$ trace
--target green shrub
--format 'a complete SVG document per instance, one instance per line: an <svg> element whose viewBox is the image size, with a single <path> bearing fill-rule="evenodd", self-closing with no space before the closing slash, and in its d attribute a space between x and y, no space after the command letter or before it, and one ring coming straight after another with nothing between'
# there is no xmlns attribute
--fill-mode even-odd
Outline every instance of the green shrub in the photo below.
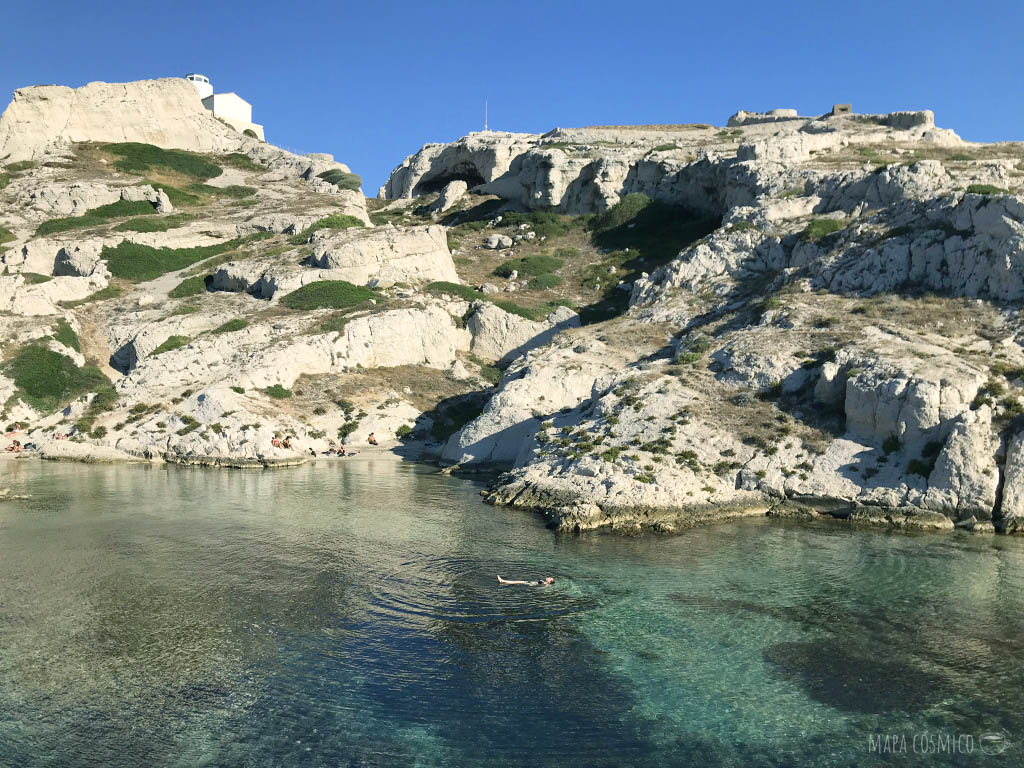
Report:
<svg viewBox="0 0 1024 768"><path fill-rule="evenodd" d="M220 334L234 332L242 330L248 326L248 322L242 318L235 318L224 323L211 331L214 334Z"/></svg>
<svg viewBox="0 0 1024 768"><path fill-rule="evenodd" d="M0 190L4 189L9 184L12 177L9 173L0 173Z"/></svg>
<svg viewBox="0 0 1024 768"><path fill-rule="evenodd" d="M101 258L106 259L108 268L112 275L137 282L151 280L166 273L179 270L206 259L233 249L241 243L240 238L212 245L187 248L158 248L135 243L130 241L123 241L114 247L106 246L102 249Z"/></svg>
<svg viewBox="0 0 1024 768"><path fill-rule="evenodd" d="M162 183L155 182L146 180L144 183L155 188L161 189L168 197L173 205L177 207L196 205L202 201L199 195Z"/></svg>
<svg viewBox="0 0 1024 768"><path fill-rule="evenodd" d="M339 312L331 315L320 322L317 327L317 331L323 333L342 332L349 321L349 317L343 313Z"/></svg>
<svg viewBox="0 0 1024 768"><path fill-rule="evenodd" d="M57 328L54 334L54 339L65 346L79 352L81 351L80 339L71 326L64 320L62 319L57 322Z"/></svg>
<svg viewBox="0 0 1024 768"><path fill-rule="evenodd" d="M826 218L822 218L810 222L801 233L801 238L806 242L817 242L829 235L845 228L845 224L839 220Z"/></svg>
<svg viewBox="0 0 1024 768"><path fill-rule="evenodd" d="M397 438L402 439L408 437L412 434L413 430L412 426L406 425L402 425L397 428L395 433Z"/></svg>
<svg viewBox="0 0 1024 768"><path fill-rule="evenodd" d="M908 463L907 468L908 473L913 474L917 474L925 478L929 476L933 468L929 462L918 459L913 459Z"/></svg>
<svg viewBox="0 0 1024 768"><path fill-rule="evenodd" d="M21 396L28 405L41 412L51 412L81 395L104 386L109 386L109 382L96 366L77 367L70 358L48 349L33 345L22 348L3 368L4 374L13 381Z"/></svg>
<svg viewBox="0 0 1024 768"><path fill-rule="evenodd" d="M548 290L559 286L563 281L560 276L553 274L542 274L529 281L528 288L535 290Z"/></svg>
<svg viewBox="0 0 1024 768"><path fill-rule="evenodd" d="M246 391L243 387L237 386L231 386L230 389L234 392L238 394L242 394Z"/></svg>
<svg viewBox="0 0 1024 768"><path fill-rule="evenodd" d="M896 435L891 435L883 441L883 450L886 455L893 453L899 450L901 446L901 443L899 439Z"/></svg>
<svg viewBox="0 0 1024 768"><path fill-rule="evenodd" d="M289 243L296 245L300 245L308 242L313 233L322 229L344 229L364 226L363 222L356 217L345 214L334 214L321 219L305 229L289 238Z"/></svg>
<svg viewBox="0 0 1024 768"><path fill-rule="evenodd" d="M161 232L182 226L194 218L192 214L178 213L165 216L149 216L126 221L114 226L113 231L152 232Z"/></svg>
<svg viewBox="0 0 1024 768"><path fill-rule="evenodd" d="M82 216L77 216L53 219L43 222L37 227L36 236L42 236L77 229L98 226L108 223L111 219L152 214L154 210L153 205L146 200L134 202L122 200L113 203L88 210Z"/></svg>
<svg viewBox="0 0 1024 768"><path fill-rule="evenodd" d="M185 279L167 293L170 298L183 298L201 294L207 292L207 283L208 276L193 276Z"/></svg>
<svg viewBox="0 0 1024 768"><path fill-rule="evenodd" d="M5 170L10 173L15 174L29 170L35 167L36 165L34 161L27 160L23 161L20 161L6 165Z"/></svg>
<svg viewBox="0 0 1024 768"><path fill-rule="evenodd" d="M967 187L966 192L971 194L988 195L1002 195L1009 194L1008 190L989 184L972 184Z"/></svg>
<svg viewBox="0 0 1024 768"><path fill-rule="evenodd" d="M16 239L16 236L8 229L0 224L0 244L12 241Z"/></svg>
<svg viewBox="0 0 1024 768"><path fill-rule="evenodd" d="M342 309L352 307L377 296L376 292L364 286L357 286L346 281L321 281L309 283L286 295L281 300L281 305L291 309L303 310L322 309Z"/></svg>
<svg viewBox="0 0 1024 768"><path fill-rule="evenodd" d="M591 231L597 233L607 232L627 224L637 217L641 212L651 205L652 201L649 197L641 193L628 194L613 206L596 217L590 224Z"/></svg>
<svg viewBox="0 0 1024 768"><path fill-rule="evenodd" d="M348 190L357 191L361 188L362 180L359 175L337 169L331 169L318 174L318 177L329 183L334 185L343 190Z"/></svg>
<svg viewBox="0 0 1024 768"><path fill-rule="evenodd" d="M502 277L509 277L513 271L517 271L519 275L536 276L553 272L565 265L563 260L546 254L535 255L507 261L494 270L494 275Z"/></svg>
<svg viewBox="0 0 1024 768"><path fill-rule="evenodd" d="M275 399L284 399L292 397L292 391L278 384L274 384L264 389L264 393Z"/></svg>
<svg viewBox="0 0 1024 768"><path fill-rule="evenodd" d="M34 285L46 283L52 280L51 276L38 273L28 272L22 272L21 274L27 285Z"/></svg>
<svg viewBox="0 0 1024 768"><path fill-rule="evenodd" d="M538 238L542 237L551 238L567 234L574 225L576 220L572 217L555 213L538 211L526 212L528 213L506 212L502 214L501 226L519 228L521 224L527 224L529 229L535 232Z"/></svg>
<svg viewBox="0 0 1024 768"><path fill-rule="evenodd" d="M101 439L106 436L107 432L107 428L103 426L99 426L89 432L89 437L93 439Z"/></svg>
<svg viewBox="0 0 1024 768"><path fill-rule="evenodd" d="M132 142L106 144L103 149L119 157L113 166L123 172L141 175L154 168L168 170L203 181L222 175L222 167L200 155L180 150L164 149L148 144Z"/></svg>
<svg viewBox="0 0 1024 768"><path fill-rule="evenodd" d="M680 149L680 147L674 143L664 143L656 146L649 151L652 153L656 153L670 151Z"/></svg>
<svg viewBox="0 0 1024 768"><path fill-rule="evenodd" d="M266 170L264 167L254 162L248 155L241 153L232 153L220 156L219 161L223 164L240 170L257 172Z"/></svg>
<svg viewBox="0 0 1024 768"><path fill-rule="evenodd" d="M186 345L190 342L190 338L186 336L172 335L151 352L149 356L155 356L165 352L174 350L182 347Z"/></svg>
<svg viewBox="0 0 1024 768"><path fill-rule="evenodd" d="M435 440L443 442L483 412L483 401L471 397L467 397L449 405L434 416L434 420L431 429L431 435Z"/></svg>

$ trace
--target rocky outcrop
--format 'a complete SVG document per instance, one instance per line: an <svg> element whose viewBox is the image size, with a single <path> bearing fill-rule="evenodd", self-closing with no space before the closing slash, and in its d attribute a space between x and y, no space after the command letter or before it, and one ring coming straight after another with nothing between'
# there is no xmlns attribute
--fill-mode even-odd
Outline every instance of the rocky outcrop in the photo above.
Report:
<svg viewBox="0 0 1024 768"><path fill-rule="evenodd" d="M13 100L0 118L0 159L7 163L34 158L60 147L76 142L142 142L164 147L209 152L227 152L240 150L244 140L240 134L218 121L203 106L194 87L184 79L167 78L124 83L95 82L76 89L54 85L28 87L15 91Z"/></svg>
<svg viewBox="0 0 1024 768"><path fill-rule="evenodd" d="M504 310L489 302L479 301L474 304L473 311L466 323L473 337L471 352L484 360L506 362L532 349L546 345L560 332L581 325L578 314L564 307L560 307L549 314L545 321L532 321Z"/></svg>
<svg viewBox="0 0 1024 768"><path fill-rule="evenodd" d="M340 231L322 230L314 234L311 263L320 268L331 270L350 282L362 285L373 279L380 285L390 285L397 282L418 283L438 281L459 282L448 246L445 227L437 225L421 227L397 229L392 226L369 229L352 228Z"/></svg>

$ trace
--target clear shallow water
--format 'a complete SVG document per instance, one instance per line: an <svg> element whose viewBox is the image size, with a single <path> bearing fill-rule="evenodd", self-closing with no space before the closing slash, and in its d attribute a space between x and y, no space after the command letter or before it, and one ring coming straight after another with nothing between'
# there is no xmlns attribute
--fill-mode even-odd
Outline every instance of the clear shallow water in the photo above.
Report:
<svg viewBox="0 0 1024 768"><path fill-rule="evenodd" d="M2 484L34 494L31 501L0 504L0 766L709 766L1022 765L1024 750L1024 541L970 536L910 536L831 525L806 525L756 520L697 529L676 537L558 536L544 529L532 515L481 505L477 486L408 464L370 460L265 473L8 462ZM498 588L494 574L510 577L556 576L554 589ZM903 736L908 754L886 755L868 739L873 733ZM982 753L980 735L1004 732L1011 746L999 757Z"/></svg>

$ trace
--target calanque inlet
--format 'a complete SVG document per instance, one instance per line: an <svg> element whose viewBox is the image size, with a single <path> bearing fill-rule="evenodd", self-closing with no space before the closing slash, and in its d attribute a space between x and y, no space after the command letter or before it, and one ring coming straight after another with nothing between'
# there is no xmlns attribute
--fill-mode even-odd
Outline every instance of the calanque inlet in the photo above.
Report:
<svg viewBox="0 0 1024 768"><path fill-rule="evenodd" d="M1024 519L1024 353L1018 307L1024 295L1024 143L977 144L936 126L931 111L862 114L837 110L818 115L738 112L723 126L703 124L558 128L542 135L483 131L446 144L427 144L396 167L375 198L364 198L360 176L328 154L295 155L241 132L204 107L190 81L164 79L71 88L42 86L19 89L0 120L0 399L8 457L93 462L160 462L226 468L276 468L323 460L343 442L365 449L370 433L387 450L458 472L491 472L487 501L536 511L559 530L672 531L703 522L750 516L822 517L911 529L1015 533Z"/></svg>

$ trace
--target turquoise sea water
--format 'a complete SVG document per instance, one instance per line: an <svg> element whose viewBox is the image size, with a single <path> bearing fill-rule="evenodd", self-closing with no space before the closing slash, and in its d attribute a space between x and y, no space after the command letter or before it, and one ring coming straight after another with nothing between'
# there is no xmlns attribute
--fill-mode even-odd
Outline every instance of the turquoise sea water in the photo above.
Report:
<svg viewBox="0 0 1024 768"><path fill-rule="evenodd" d="M21 461L0 465L5 484L34 498L0 505L0 766L733 766L1024 765L1024 540L964 535L909 535L830 524L754 520L699 528L674 537L553 534L530 514L482 505L478 485L391 460L358 461L269 472L65 465ZM550 589L498 587L496 573L511 578L557 577Z"/></svg>

